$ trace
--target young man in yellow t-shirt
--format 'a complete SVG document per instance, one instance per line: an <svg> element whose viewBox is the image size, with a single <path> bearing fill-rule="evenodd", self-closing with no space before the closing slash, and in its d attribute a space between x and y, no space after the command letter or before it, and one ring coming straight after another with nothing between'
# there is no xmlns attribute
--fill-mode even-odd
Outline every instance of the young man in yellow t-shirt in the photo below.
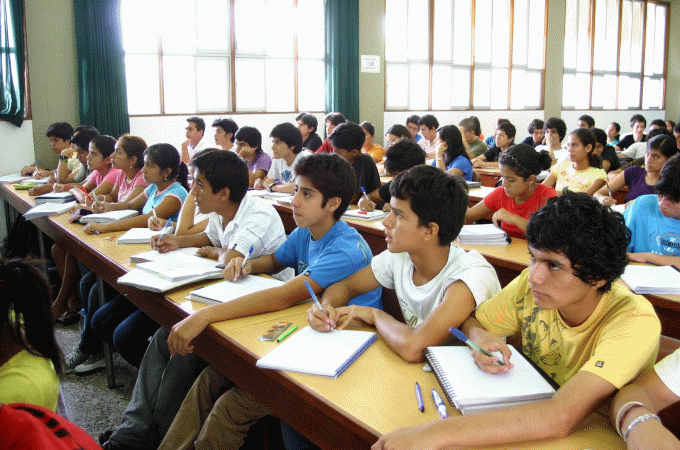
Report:
<svg viewBox="0 0 680 450"><path fill-rule="evenodd" d="M653 365L658 351L660 324L651 304L641 296L633 294L617 281L627 263L626 248L631 237L622 217L584 193L568 192L551 200L530 219L526 234L531 258L529 267L499 293L478 307L475 313L461 327L471 340L489 352L500 351L505 365L496 365L497 358L473 352L476 364L488 373L503 373L513 369L511 353L502 337L520 334L522 351L561 385L552 399L492 411L476 415L453 417L421 426L398 429L381 437L372 449L412 449L486 445L562 437L568 434L576 425L619 389Z"/></svg>

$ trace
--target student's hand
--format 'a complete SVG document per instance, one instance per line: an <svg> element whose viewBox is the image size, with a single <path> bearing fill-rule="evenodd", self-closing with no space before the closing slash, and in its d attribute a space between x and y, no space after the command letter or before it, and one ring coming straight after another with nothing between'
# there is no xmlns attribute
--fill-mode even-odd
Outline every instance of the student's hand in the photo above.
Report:
<svg viewBox="0 0 680 450"><path fill-rule="evenodd" d="M419 426L399 428L381 436L378 441L371 446L371 450L416 450L433 449L438 448L437 442L430 442L429 439L437 439L436 433L428 432L428 424Z"/></svg>
<svg viewBox="0 0 680 450"><path fill-rule="evenodd" d="M53 186L53 191L56 192L65 192L69 190L71 188L67 186L67 185L59 183L55 183Z"/></svg>
<svg viewBox="0 0 680 450"><path fill-rule="evenodd" d="M495 212L492 216L492 223L499 228L501 228L501 221L507 222L512 224L513 214L503 208L501 208Z"/></svg>
<svg viewBox="0 0 680 450"><path fill-rule="evenodd" d="M197 250L197 254L204 257L215 260L219 260L219 258L222 254L221 249L211 246L204 246ZM226 265L226 261L222 261L225 265Z"/></svg>
<svg viewBox="0 0 680 450"><path fill-rule="evenodd" d="M159 218L155 216L152 214L148 219L147 224L148 228L152 230L153 231L159 231L163 229L168 220Z"/></svg>
<svg viewBox="0 0 680 450"><path fill-rule="evenodd" d="M658 420L648 420L636 425L631 431L628 436L628 450L680 450L680 441L666 428Z"/></svg>
<svg viewBox="0 0 680 450"><path fill-rule="evenodd" d="M204 318L207 315L203 312L209 308L205 308L192 314L174 325L171 330L168 340L168 346L171 354L179 354L183 356L193 352L194 346L192 342L194 338L200 334L206 327L210 323L208 319Z"/></svg>
<svg viewBox="0 0 680 450"><path fill-rule="evenodd" d="M489 357L476 350L472 351L472 355L475 363L481 370L488 373L495 374L505 373L514 367L510 361L511 351L503 339L486 331L478 330L476 344L489 353L500 352L502 356L505 365L497 365L498 358L494 356Z"/></svg>
<svg viewBox="0 0 680 450"><path fill-rule="evenodd" d="M627 255L629 260L632 262L644 263L651 262L651 257L654 253L646 252L636 253L628 252Z"/></svg>
<svg viewBox="0 0 680 450"><path fill-rule="evenodd" d="M614 199L608 196L601 196L597 198L602 205L611 206L615 204L616 202Z"/></svg>
<svg viewBox="0 0 680 450"><path fill-rule="evenodd" d="M30 165L22 168L21 173L22 176L28 176L35 172L37 169L37 167L35 166L30 166Z"/></svg>
<svg viewBox="0 0 680 450"><path fill-rule="evenodd" d="M337 310L331 306L326 304L322 304L324 310L328 315L324 314L314 303L307 311L308 317L308 321L311 327L318 331L329 331L335 328L340 317Z"/></svg>
<svg viewBox="0 0 680 450"><path fill-rule="evenodd" d="M375 209L376 205L374 202L366 198L366 196L361 196L359 200L358 205L359 209L363 211L372 211Z"/></svg>
<svg viewBox="0 0 680 450"><path fill-rule="evenodd" d="M354 319L373 326L375 322L373 313L374 309L370 307L355 305L339 307L335 312L340 320L345 316L345 320L340 324L335 327L339 330L346 328Z"/></svg>
<svg viewBox="0 0 680 450"><path fill-rule="evenodd" d="M91 235L92 234L98 234L103 233L108 231L107 226L108 224L95 223L89 222L83 229L83 231L87 234Z"/></svg>
<svg viewBox="0 0 680 450"><path fill-rule="evenodd" d="M477 159L476 159L472 161L472 163L473 167L478 168L482 168L484 167L483 162Z"/></svg>
<svg viewBox="0 0 680 450"><path fill-rule="evenodd" d="M98 207L96 203L92 206L92 211L95 213L102 213L106 212L111 211L111 207L109 203L105 202L100 202Z"/></svg>
<svg viewBox="0 0 680 450"><path fill-rule="evenodd" d="M178 237L172 234L159 234L151 237L151 247L156 250L160 253L165 253L179 248L179 241Z"/></svg>
<svg viewBox="0 0 680 450"><path fill-rule="evenodd" d="M28 194L31 196L35 196L44 194L52 191L54 185L50 184L45 184L43 185L37 185L33 187L28 190Z"/></svg>
<svg viewBox="0 0 680 450"><path fill-rule="evenodd" d="M246 261L245 265L242 270L241 267L243 261L243 257L235 257L225 264L226 266L223 272L223 279L230 281L236 281L239 277L247 275L251 273L252 267L250 261Z"/></svg>
<svg viewBox="0 0 680 450"><path fill-rule="evenodd" d="M38 168L33 174L33 178L38 179L49 177L52 173L52 171Z"/></svg>
<svg viewBox="0 0 680 450"><path fill-rule="evenodd" d="M253 188L261 190L261 189L265 189L262 178L259 178L254 181Z"/></svg>

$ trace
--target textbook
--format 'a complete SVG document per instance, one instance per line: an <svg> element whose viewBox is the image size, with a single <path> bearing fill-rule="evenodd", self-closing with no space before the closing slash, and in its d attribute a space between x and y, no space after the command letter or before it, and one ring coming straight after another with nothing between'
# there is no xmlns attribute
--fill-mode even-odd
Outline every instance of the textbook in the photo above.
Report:
<svg viewBox="0 0 680 450"><path fill-rule="evenodd" d="M161 253L156 250L152 250L144 252L134 255L130 256L130 262L135 263L147 262L152 261L179 253L197 256L196 253L198 251L198 247L185 247L165 253Z"/></svg>
<svg viewBox="0 0 680 450"><path fill-rule="evenodd" d="M155 231L148 228L131 228L117 239L117 244L150 244L152 236L156 235L161 233L161 231ZM171 233L172 227L166 232Z"/></svg>
<svg viewBox="0 0 680 450"><path fill-rule="evenodd" d="M43 203L36 206L28 210L23 216L27 220L31 220L35 218L43 216L58 215L64 213L68 211L72 208L76 206L76 202L74 201L69 203Z"/></svg>
<svg viewBox="0 0 680 450"><path fill-rule="evenodd" d="M200 303L211 304L225 303L248 294L271 288L280 286L284 283L279 280L271 278L253 275L248 275L238 279L234 282L230 281L223 281L199 288L190 292L189 299Z"/></svg>
<svg viewBox="0 0 680 450"><path fill-rule="evenodd" d="M625 282L635 294L641 294L680 295L680 271L673 266L629 265L625 268L624 272L621 276L621 280Z"/></svg>
<svg viewBox="0 0 680 450"><path fill-rule="evenodd" d="M16 174L10 174L2 176L0 176L0 184L10 184L19 182L25 180L29 178L28 176L24 176L19 173L14 173Z"/></svg>
<svg viewBox="0 0 680 450"><path fill-rule="evenodd" d="M377 220L385 217L390 213L381 210L367 211L362 211L358 209L354 209L350 210L348 209L342 216L343 219L363 220L368 221Z"/></svg>
<svg viewBox="0 0 680 450"><path fill-rule="evenodd" d="M75 197L72 193L68 192L51 192L35 197L35 205L46 203L66 203L70 202L75 201Z"/></svg>
<svg viewBox="0 0 680 450"><path fill-rule="evenodd" d="M135 210L118 210L114 211L110 211L103 213L99 213L87 215L80 218L80 223L109 223L121 220L138 215L140 213Z"/></svg>
<svg viewBox="0 0 680 450"><path fill-rule="evenodd" d="M492 224L473 224L471 225L464 225L461 230L458 237L461 244L476 245L507 245L510 241L510 239L505 231Z"/></svg>
<svg viewBox="0 0 680 450"><path fill-rule="evenodd" d="M217 261L181 254L175 254L150 262L137 264L137 266L126 274L121 277L116 281L120 284L132 286L149 291L163 293L182 286L203 280L221 278L222 274L222 269L217 268Z"/></svg>
<svg viewBox="0 0 680 450"><path fill-rule="evenodd" d="M481 182L479 181L467 181L466 179L466 183L469 189L472 188L482 187L481 186Z"/></svg>
<svg viewBox="0 0 680 450"><path fill-rule="evenodd" d="M551 398L558 387L556 383L535 366L519 351L509 345L512 354L510 361L515 365L509 372L502 374L488 374L475 365L470 347L464 346L440 346L427 348L426 357L432 368L438 381L450 403L461 411L464 416L486 411Z"/></svg>
<svg viewBox="0 0 680 450"><path fill-rule="evenodd" d="M319 332L308 326L296 332L269 353L257 361L256 365L262 368L284 370L335 378L342 374L377 338L376 333L367 331L347 330L336 330L328 332Z"/></svg>

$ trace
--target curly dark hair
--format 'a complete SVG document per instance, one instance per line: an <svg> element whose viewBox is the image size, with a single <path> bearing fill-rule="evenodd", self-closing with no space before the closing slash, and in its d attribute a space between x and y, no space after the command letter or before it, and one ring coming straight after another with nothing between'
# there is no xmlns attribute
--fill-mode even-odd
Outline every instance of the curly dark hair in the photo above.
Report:
<svg viewBox="0 0 680 450"><path fill-rule="evenodd" d="M571 262L575 275L585 283L592 285L604 280L605 284L597 290L604 293L610 290L612 282L622 274L628 262L626 250L631 240L631 231L627 228L622 214L613 211L585 193L577 193L565 189L561 196L549 199L545 206L531 216L525 235L529 246L541 250L564 254Z"/></svg>

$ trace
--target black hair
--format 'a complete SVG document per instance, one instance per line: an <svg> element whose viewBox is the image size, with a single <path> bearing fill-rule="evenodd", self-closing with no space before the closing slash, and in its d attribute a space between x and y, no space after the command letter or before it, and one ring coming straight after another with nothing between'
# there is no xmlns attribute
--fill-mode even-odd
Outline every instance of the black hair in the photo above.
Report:
<svg viewBox="0 0 680 450"><path fill-rule="evenodd" d="M650 127L654 125L655 125L667 130L667 128L665 120L661 119L655 119L650 123Z"/></svg>
<svg viewBox="0 0 680 450"><path fill-rule="evenodd" d="M92 139L90 143L96 147L105 159L113 153L115 149L116 141L112 136L105 135L101 135Z"/></svg>
<svg viewBox="0 0 680 450"><path fill-rule="evenodd" d="M215 127L219 127L223 129L226 134L232 133L232 135L230 139L233 144L235 138L234 136L238 129L238 126L234 120L230 118L218 118L213 121L212 126Z"/></svg>
<svg viewBox="0 0 680 450"><path fill-rule="evenodd" d="M565 121L560 118L552 117L545 121L544 130L548 129L552 129L556 130L559 136L561 142L566 135L567 128Z"/></svg>
<svg viewBox="0 0 680 450"><path fill-rule="evenodd" d="M603 147L607 146L607 135L605 131L599 128L594 128L590 130L593 134L597 143L600 143Z"/></svg>
<svg viewBox="0 0 680 450"><path fill-rule="evenodd" d="M499 164L509 168L517 175L526 180L531 175L539 175L542 170L547 170L551 165L552 160L548 152L544 150L537 152L531 145L519 143L510 147L499 156Z"/></svg>
<svg viewBox="0 0 680 450"><path fill-rule="evenodd" d="M659 179L655 186L655 190L657 194L666 197L675 203L680 202L680 155L676 155L665 162L660 172Z"/></svg>
<svg viewBox="0 0 680 450"><path fill-rule="evenodd" d="M285 122L275 126L270 133L270 137L278 139L282 141L287 145L292 148L294 153L297 154L302 151L302 135L298 128L292 124L287 122Z"/></svg>
<svg viewBox="0 0 680 450"><path fill-rule="evenodd" d="M510 123L510 120L508 119L502 118L498 118L497 121L497 127L503 123Z"/></svg>
<svg viewBox="0 0 680 450"><path fill-rule="evenodd" d="M449 173L428 165L419 165L397 175L390 184L390 195L401 200L409 200L411 208L418 217L419 225L425 227L434 221L439 227L438 237L440 246L447 246L457 237L465 221L465 215L469 202L467 185L463 178Z"/></svg>
<svg viewBox="0 0 680 450"><path fill-rule="evenodd" d="M430 114L427 114L423 116L417 121L419 126L423 125L430 129L434 128L435 129L439 128L439 123L435 116Z"/></svg>
<svg viewBox="0 0 680 450"><path fill-rule="evenodd" d="M254 127L244 126L237 130L234 136L236 140L245 142L251 147L256 149L254 153L258 154L263 152L261 144L262 144L262 138L261 134L258 129Z"/></svg>
<svg viewBox="0 0 680 450"><path fill-rule="evenodd" d="M0 256L0 286L4 293L0 302L2 306L0 327L6 327L11 335L25 350L34 355L44 357L52 361L55 371L60 376L63 372L63 356L54 336L54 321L51 308L52 298L51 289L46 277L42 262L34 259L7 259Z"/></svg>
<svg viewBox="0 0 680 450"><path fill-rule="evenodd" d="M336 127L329 137L328 136L329 141L333 146L343 150L350 151L356 150L360 151L365 141L365 134L363 129L358 125L352 122L344 122Z"/></svg>
<svg viewBox="0 0 680 450"><path fill-rule="evenodd" d="M388 148L385 154L384 168L387 173L391 175L396 175L417 165L425 164L426 160L426 154L421 146L409 139L402 139L397 142Z"/></svg>
<svg viewBox="0 0 680 450"><path fill-rule="evenodd" d="M678 153L678 149L676 141L674 137L664 133L651 137L653 138L647 140L647 150L657 150L667 158L673 157Z"/></svg>
<svg viewBox="0 0 680 450"><path fill-rule="evenodd" d="M371 136L375 136L375 129L373 125L370 122L366 121L365 121L360 124L360 126L361 128L368 132Z"/></svg>
<svg viewBox="0 0 680 450"><path fill-rule="evenodd" d="M542 130L544 126L544 121L540 119L536 118L530 122L527 128L528 133L531 134L537 129Z"/></svg>
<svg viewBox="0 0 680 450"><path fill-rule="evenodd" d="M576 135L576 136L584 147L590 144L591 149L588 153L588 158L589 166L598 168L602 168L602 160L600 156L594 153L595 150L596 140L595 136L591 130L584 128L577 128L569 134L572 135Z"/></svg>
<svg viewBox="0 0 680 450"><path fill-rule="evenodd" d="M137 157L136 164L136 168L142 168L144 164L144 151L146 150L147 146L146 142L140 137L129 134L123 134L119 139L122 148L125 152L129 158L135 156Z"/></svg>
<svg viewBox="0 0 680 450"><path fill-rule="evenodd" d="M636 114L632 116L630 120L630 127L632 127L636 124L635 123L641 122L644 123L646 129L647 122L645 118L645 117L640 114Z"/></svg>
<svg viewBox="0 0 680 450"><path fill-rule="evenodd" d="M213 194L226 187L230 190L229 200L234 203L240 203L245 196L249 186L249 179L247 163L234 152L226 151L212 151L206 151L196 155L191 161L191 165L206 178L212 189Z"/></svg>
<svg viewBox="0 0 680 450"><path fill-rule="evenodd" d="M190 189L188 185L188 168L180 159L179 153L175 147L167 143L152 144L144 151L144 155L149 157L154 164L158 165L161 171L170 168L171 172L167 178L174 179L182 185L187 191Z"/></svg>
<svg viewBox="0 0 680 450"><path fill-rule="evenodd" d="M474 120L471 118L465 118L460 121L458 125L468 132L475 132L476 130L476 126Z"/></svg>
<svg viewBox="0 0 680 450"><path fill-rule="evenodd" d="M453 125L447 125L437 129L438 138L445 143L447 147L444 153L444 164L447 166L458 157L462 155L469 160L469 157L464 146L461 132L457 126Z"/></svg>
<svg viewBox="0 0 680 450"><path fill-rule="evenodd" d="M610 290L612 282L622 274L628 262L627 248L631 240L631 232L626 225L622 215L601 204L591 196L582 192L577 193L565 189L561 196L550 198L545 205L531 216L525 234L529 247L541 250L564 254L570 261L573 269L573 274L587 284L593 285L600 281L606 282L598 291L603 293Z"/></svg>
<svg viewBox="0 0 680 450"><path fill-rule="evenodd" d="M409 116L408 116L406 120L406 124L412 123L416 125L419 125L420 116L414 114Z"/></svg>
<svg viewBox="0 0 680 450"><path fill-rule="evenodd" d="M296 117L296 121L300 121L305 124L311 129L311 133L315 133L317 130L318 126L318 122L317 118L313 115L308 113L301 113Z"/></svg>
<svg viewBox="0 0 680 450"><path fill-rule="evenodd" d="M612 126L613 124L617 132L617 139L618 137L618 133L620 132L621 128L620 124L616 122L611 122Z"/></svg>
<svg viewBox="0 0 680 450"><path fill-rule="evenodd" d="M199 131L205 131L205 122L202 118L195 116L193 116L186 119L187 122L190 122L194 124L198 132Z"/></svg>
<svg viewBox="0 0 680 450"><path fill-rule="evenodd" d="M586 123L587 124L589 128L593 128L595 125L595 121L593 117L589 115L586 114L579 117L578 121L582 121Z"/></svg>
<svg viewBox="0 0 680 450"><path fill-rule="evenodd" d="M516 135L516 128L513 124L508 121L500 123L497 127L497 130L500 130L504 132L510 139L514 140L514 139Z"/></svg>
<svg viewBox="0 0 680 450"><path fill-rule="evenodd" d="M89 125L80 125L73 130L73 134L76 134L82 132L80 131L88 130L93 131L98 134L100 134L96 127Z"/></svg>
<svg viewBox="0 0 680 450"><path fill-rule="evenodd" d="M324 123L329 122L333 125L337 126L347 121L347 120L343 114L338 112L332 112L327 114L324 118Z"/></svg>
<svg viewBox="0 0 680 450"><path fill-rule="evenodd" d="M85 129L75 134L71 139L71 144L76 145L83 151L87 151L89 147L90 141L100 135L97 131L89 129Z"/></svg>
<svg viewBox="0 0 680 450"><path fill-rule="evenodd" d="M481 134L481 125L479 119L475 116L470 116L470 120L471 119L474 121L475 125L475 134L476 136L480 136Z"/></svg>
<svg viewBox="0 0 680 450"><path fill-rule="evenodd" d="M306 177L314 187L321 193L323 198L322 207L326 205L327 201L332 198L336 197L340 197L340 206L335 210L333 215L335 220L339 220L342 215L347 209L357 189L357 184L355 172L351 165L343 158L336 154L322 153L316 153L300 160L296 165L294 170L297 177Z"/></svg>
<svg viewBox="0 0 680 450"><path fill-rule="evenodd" d="M406 139L413 140L410 132L406 126L399 124L395 124L388 129L385 135L392 134L402 139Z"/></svg>
<svg viewBox="0 0 680 450"><path fill-rule="evenodd" d="M673 132L676 133L680 132L680 122L673 127Z"/></svg>
<svg viewBox="0 0 680 450"><path fill-rule="evenodd" d="M651 130L647 135L647 142L654 137L661 135L666 135L672 137L673 137L672 133L665 128L658 128Z"/></svg>
<svg viewBox="0 0 680 450"><path fill-rule="evenodd" d="M46 131L46 137L51 137L60 138L65 141L70 141L74 131L71 125L66 122L57 122L49 125Z"/></svg>
<svg viewBox="0 0 680 450"><path fill-rule="evenodd" d="M676 125L676 123L675 122L671 120L667 120L666 123L671 125L671 131Z"/></svg>

